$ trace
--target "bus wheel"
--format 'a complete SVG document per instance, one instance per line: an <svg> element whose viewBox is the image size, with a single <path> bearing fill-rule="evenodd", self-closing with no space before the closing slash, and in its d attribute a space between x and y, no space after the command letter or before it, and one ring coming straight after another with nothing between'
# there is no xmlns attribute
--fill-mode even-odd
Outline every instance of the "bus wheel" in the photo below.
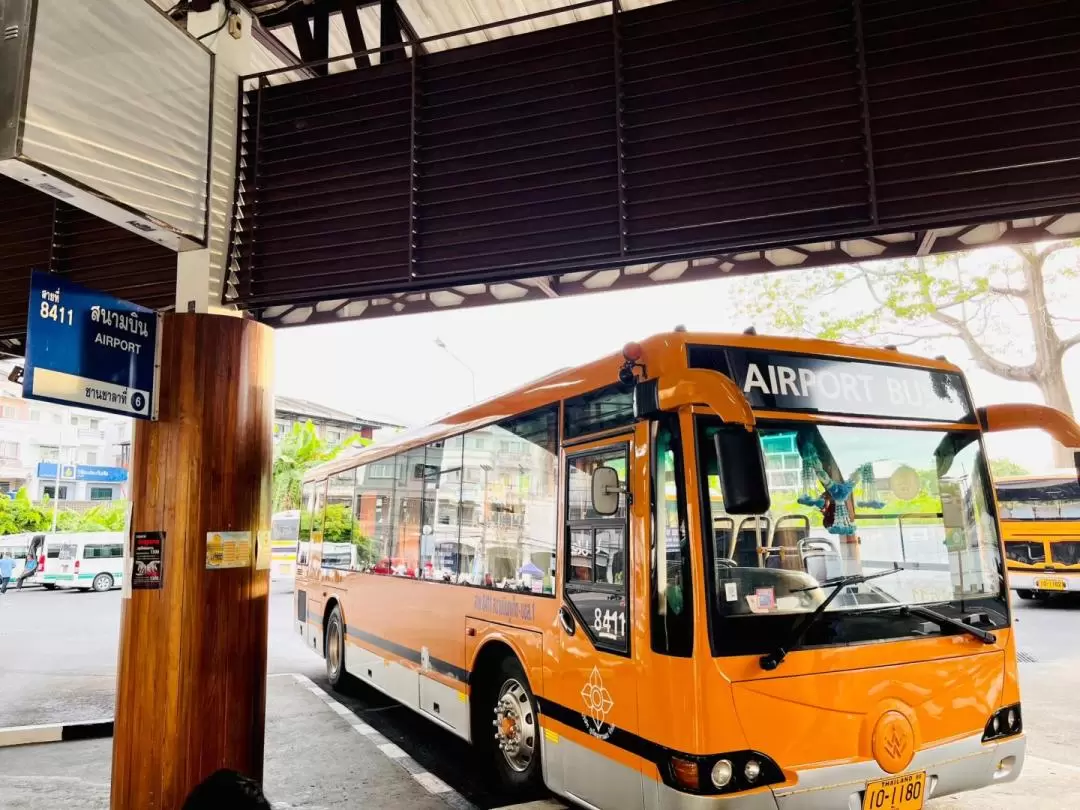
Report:
<svg viewBox="0 0 1080 810"><path fill-rule="evenodd" d="M539 726L535 699L530 690L527 677L515 657L502 658L491 682L496 688L490 692L494 730L491 751L494 767L504 788L516 792L539 786L541 780Z"/></svg>
<svg viewBox="0 0 1080 810"><path fill-rule="evenodd" d="M58 586L54 583L45 583L41 586L46 590L56 590Z"/></svg>
<svg viewBox="0 0 1080 810"><path fill-rule="evenodd" d="M1018 589L1017 594L1021 599L1026 600L1030 600L1034 598L1034 594L1031 590L1023 589Z"/></svg>
<svg viewBox="0 0 1080 810"><path fill-rule="evenodd" d="M327 677L330 684L334 689L338 689L342 684L345 674L344 660L345 651L344 627L340 607L336 603L331 612L327 623L325 640L325 653Z"/></svg>
<svg viewBox="0 0 1080 810"><path fill-rule="evenodd" d="M114 581L111 575L104 573L99 573L94 579L92 583L92 589L96 592L105 592L111 590L114 584Z"/></svg>

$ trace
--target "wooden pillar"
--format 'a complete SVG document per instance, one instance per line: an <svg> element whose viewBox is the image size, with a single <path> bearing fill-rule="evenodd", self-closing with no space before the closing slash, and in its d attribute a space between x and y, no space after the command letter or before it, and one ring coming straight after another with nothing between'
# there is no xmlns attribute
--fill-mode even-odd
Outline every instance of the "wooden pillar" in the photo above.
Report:
<svg viewBox="0 0 1080 810"><path fill-rule="evenodd" d="M206 568L206 534L212 531L251 531L253 559L257 530L270 528L273 402L272 382L273 330L250 320L209 314L167 314L163 320L158 421L136 424L132 473L132 532L165 531L161 590L137 590L123 603L112 765L111 810L176 810L194 786L218 768L228 767L262 780L270 570Z"/></svg>

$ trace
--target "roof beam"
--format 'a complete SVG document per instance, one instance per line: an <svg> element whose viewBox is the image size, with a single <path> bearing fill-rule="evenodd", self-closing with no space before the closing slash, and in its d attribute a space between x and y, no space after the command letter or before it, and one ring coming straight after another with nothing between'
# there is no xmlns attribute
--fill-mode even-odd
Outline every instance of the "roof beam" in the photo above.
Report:
<svg viewBox="0 0 1080 810"><path fill-rule="evenodd" d="M408 18L404 10L397 6L397 13L400 29L404 32L406 39L413 50L413 56L426 53L426 49L411 22Z"/></svg>
<svg viewBox="0 0 1080 810"><path fill-rule="evenodd" d="M314 0L310 3L300 2L282 6L272 11L260 11L266 4L257 5L255 0L247 0L248 5L259 17L260 21L265 28L272 29L291 25L297 13L308 20L312 19L318 9L325 9L329 15L336 12L341 8L341 0ZM377 5L381 0L357 0L356 7L361 8Z"/></svg>
<svg viewBox="0 0 1080 810"><path fill-rule="evenodd" d="M370 67L371 63L370 56L363 52L367 50L367 46L359 18L358 9L358 0L341 0L341 15L349 40L351 51L358 55L354 57L355 68Z"/></svg>
<svg viewBox="0 0 1080 810"><path fill-rule="evenodd" d="M396 0L380 0L380 47L384 48L403 44L398 14L398 8ZM392 61L404 58L404 49L395 48L391 50L383 51L381 57L384 62Z"/></svg>
<svg viewBox="0 0 1080 810"><path fill-rule="evenodd" d="M305 67L299 67L301 60L298 55L290 49L260 23L258 17L252 13L251 33L254 39L284 66L297 65L297 73L303 78L311 78L317 75L313 69Z"/></svg>
<svg viewBox="0 0 1080 810"><path fill-rule="evenodd" d="M328 11L323 15L315 17L315 27L317 36L313 35L304 4L298 3L292 7L292 16L291 25L302 62L313 62L328 58L328 46L329 27ZM328 74L328 65L323 64L312 67L316 73L324 76Z"/></svg>

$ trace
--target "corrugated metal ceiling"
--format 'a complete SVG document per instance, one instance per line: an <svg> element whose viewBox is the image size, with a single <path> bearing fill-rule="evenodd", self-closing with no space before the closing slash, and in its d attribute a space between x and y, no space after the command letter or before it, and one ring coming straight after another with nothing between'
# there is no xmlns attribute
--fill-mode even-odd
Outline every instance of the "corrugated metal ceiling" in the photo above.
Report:
<svg viewBox="0 0 1080 810"><path fill-rule="evenodd" d="M430 40L423 45L425 51L432 52L462 47L609 15L612 11L612 2L575 3L571 0L398 0L399 12L420 39ZM369 1L357 12L368 48L379 48L381 19L380 5ZM354 53L340 12L330 16L329 58L340 57ZM243 0L242 4L253 9L262 17L288 10L300 0L283 0L275 3L262 0ZM299 49L292 28L286 25L268 31L299 60ZM260 45L260 57L252 72L282 67L288 64ZM671 0L618 0L620 9L631 10L667 2ZM332 62L328 72L335 73L356 69L352 59ZM164 10L172 8L175 0L152 0ZM499 21L530 17L532 18L504 25L496 25ZM272 83L287 81L287 76L273 77ZM480 28L455 36L443 36L450 33ZM377 64L380 56L373 53L371 61Z"/></svg>

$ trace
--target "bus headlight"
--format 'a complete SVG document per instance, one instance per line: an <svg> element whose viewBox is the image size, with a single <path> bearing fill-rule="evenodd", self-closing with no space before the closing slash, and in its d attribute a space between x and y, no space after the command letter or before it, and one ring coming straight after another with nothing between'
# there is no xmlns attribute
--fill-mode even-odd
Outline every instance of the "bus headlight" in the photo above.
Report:
<svg viewBox="0 0 1080 810"><path fill-rule="evenodd" d="M1019 703L1000 709L993 714L986 724L983 737L983 742L1014 736L1021 733L1023 729L1021 707Z"/></svg>
<svg viewBox="0 0 1080 810"><path fill-rule="evenodd" d="M712 755L672 754L661 769L665 784L682 792L703 795L730 794L783 783L785 779L784 773L772 759L758 751L744 750Z"/></svg>
<svg viewBox="0 0 1080 810"><path fill-rule="evenodd" d="M747 781L751 783L755 782L761 774L761 764L755 759L748 759L744 768L744 775Z"/></svg>
<svg viewBox="0 0 1080 810"><path fill-rule="evenodd" d="M716 762L711 771L711 779L714 786L719 790L725 789L731 781L734 772L732 764L728 759L721 759Z"/></svg>

